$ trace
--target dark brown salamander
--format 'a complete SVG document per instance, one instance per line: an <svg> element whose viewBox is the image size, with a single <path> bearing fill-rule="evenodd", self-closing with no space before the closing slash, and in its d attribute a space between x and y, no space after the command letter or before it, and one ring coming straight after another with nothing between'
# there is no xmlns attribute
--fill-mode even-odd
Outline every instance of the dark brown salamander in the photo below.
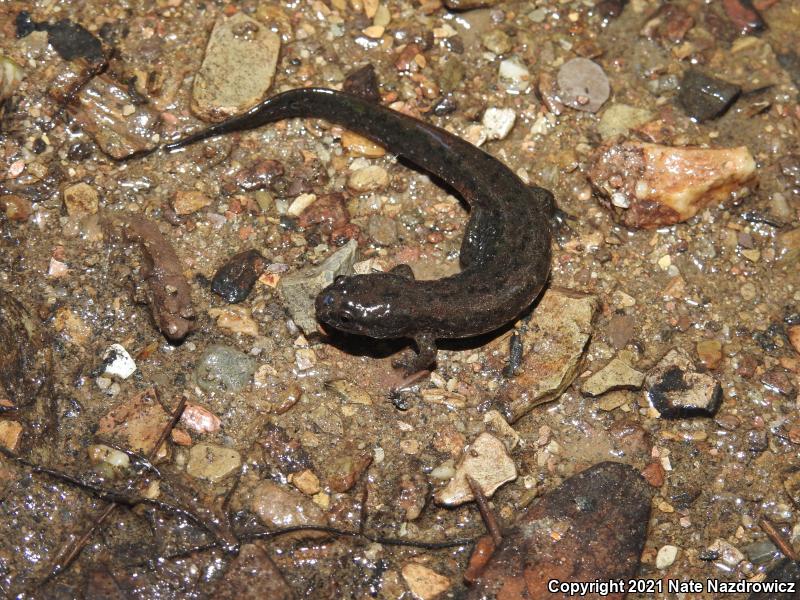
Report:
<svg viewBox="0 0 800 600"><path fill-rule="evenodd" d="M435 339L471 337L497 329L515 319L540 293L549 275L551 260L551 229L549 219L554 208L553 195L545 189L527 186L507 167L497 159L451 133L347 93L315 87L288 91L266 100L248 112L166 146L170 151L219 134L256 128L270 122L297 117L323 118L367 137L451 185L470 206L470 215L460 252L461 273L437 280L415 281L409 265L399 265L390 272L340 277L316 297L316 316L320 322L346 332L377 338L414 338L419 354L406 366L411 372L429 367L436 357Z"/></svg>

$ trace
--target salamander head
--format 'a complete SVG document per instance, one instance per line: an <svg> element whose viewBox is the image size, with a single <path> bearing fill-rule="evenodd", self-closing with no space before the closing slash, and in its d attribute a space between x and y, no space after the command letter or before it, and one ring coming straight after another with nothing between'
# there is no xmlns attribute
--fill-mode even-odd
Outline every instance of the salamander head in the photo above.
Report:
<svg viewBox="0 0 800 600"><path fill-rule="evenodd" d="M412 328L414 323L407 302L403 302L403 296L407 295L408 279L391 273L376 273L367 275L339 276L335 281L320 292L316 299L316 318L322 323L345 332L377 338L392 338L405 337L413 333Z"/></svg>

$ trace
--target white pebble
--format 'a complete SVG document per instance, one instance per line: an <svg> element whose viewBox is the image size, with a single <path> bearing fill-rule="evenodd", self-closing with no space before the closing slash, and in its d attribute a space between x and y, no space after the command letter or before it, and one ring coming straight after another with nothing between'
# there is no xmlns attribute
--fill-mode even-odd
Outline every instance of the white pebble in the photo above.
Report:
<svg viewBox="0 0 800 600"><path fill-rule="evenodd" d="M134 360L123 346L119 344L112 344L105 352L103 356L103 360L106 364L104 374L118 377L124 380L131 376L137 369L136 364Z"/></svg>
<svg viewBox="0 0 800 600"><path fill-rule="evenodd" d="M501 61L499 68L499 76L503 79L509 80L515 83L525 83L529 81L530 77L530 73L527 67L514 57Z"/></svg>
<svg viewBox="0 0 800 600"><path fill-rule="evenodd" d="M626 209L630 207L630 201L628 197L624 193L620 192L614 192L611 196L611 201L613 205L617 207Z"/></svg>
<svg viewBox="0 0 800 600"><path fill-rule="evenodd" d="M491 140L502 140L509 134L515 122L516 114L514 110L509 108L502 109L500 108L490 107L485 111L482 121L487 138Z"/></svg>
<svg viewBox="0 0 800 600"><path fill-rule="evenodd" d="M296 197L286 211L288 215L296 217L300 216L309 206L315 202L317 198L315 194L305 193Z"/></svg>
<svg viewBox="0 0 800 600"><path fill-rule="evenodd" d="M656 567L659 569L666 569L674 563L678 553L678 547L671 545L665 545L659 549L656 558Z"/></svg>

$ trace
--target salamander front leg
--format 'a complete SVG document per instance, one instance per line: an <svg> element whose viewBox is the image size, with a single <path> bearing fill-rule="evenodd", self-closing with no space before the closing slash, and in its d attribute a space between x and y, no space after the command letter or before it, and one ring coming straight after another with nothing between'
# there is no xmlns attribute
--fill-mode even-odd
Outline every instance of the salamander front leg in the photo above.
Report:
<svg viewBox="0 0 800 600"><path fill-rule="evenodd" d="M417 347L417 354L407 353L401 358L394 361L392 365L396 368L401 368L405 370L407 374L412 374L424 370L430 370L436 358L437 349L435 342L435 337L429 333L420 333L414 336L414 340Z"/></svg>

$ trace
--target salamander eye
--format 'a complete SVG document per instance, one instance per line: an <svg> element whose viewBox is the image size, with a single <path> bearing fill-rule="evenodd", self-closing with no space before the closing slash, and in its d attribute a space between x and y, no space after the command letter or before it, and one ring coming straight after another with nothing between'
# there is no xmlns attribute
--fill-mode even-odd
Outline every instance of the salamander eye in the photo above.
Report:
<svg viewBox="0 0 800 600"><path fill-rule="evenodd" d="M346 324L350 322L353 318L353 314L348 311L344 311L339 315L339 319L342 323Z"/></svg>

